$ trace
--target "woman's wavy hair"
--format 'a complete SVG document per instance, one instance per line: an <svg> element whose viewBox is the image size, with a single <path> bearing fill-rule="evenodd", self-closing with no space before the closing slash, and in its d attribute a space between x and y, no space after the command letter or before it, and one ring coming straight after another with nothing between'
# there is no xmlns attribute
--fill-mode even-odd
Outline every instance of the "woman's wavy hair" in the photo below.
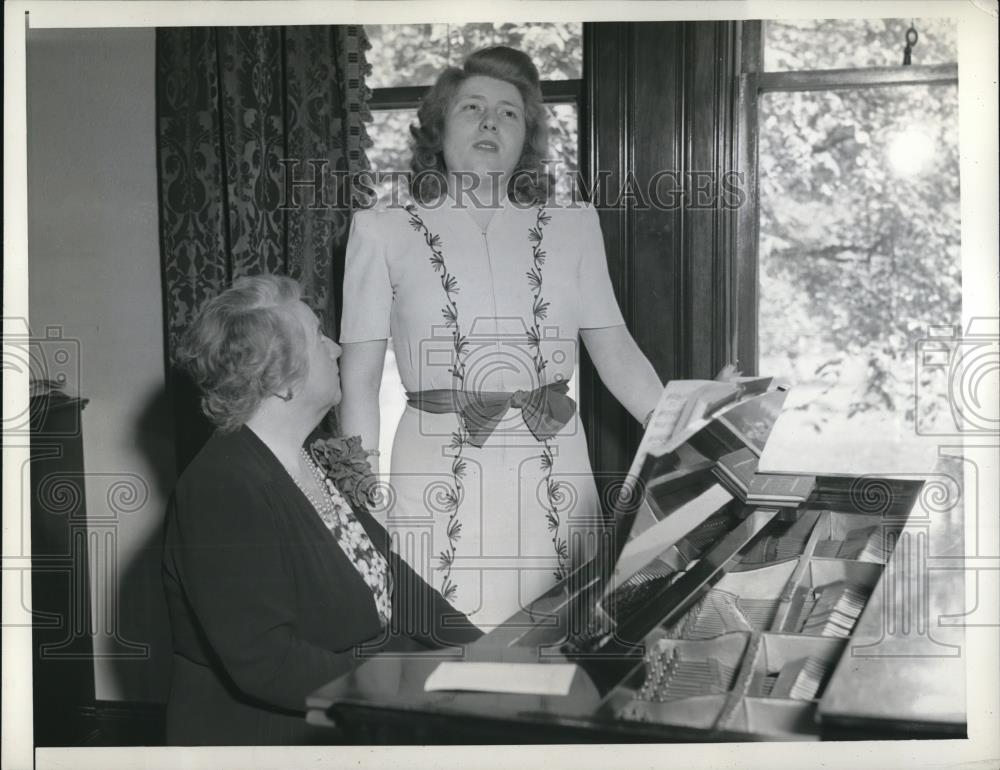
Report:
<svg viewBox="0 0 1000 770"><path fill-rule="evenodd" d="M548 150L548 125L541 92L539 72L526 53L504 46L494 46L474 52L465 61L462 68L449 67L444 70L422 100L418 113L419 124L410 125L412 138L411 193L420 203L432 202L447 192L447 169L443 152L446 118L459 87L469 77L480 75L508 82L518 88L524 102L526 131L523 150L509 180L507 193L516 202L524 205L546 203L553 188L553 180L544 163Z"/></svg>
<svg viewBox="0 0 1000 770"><path fill-rule="evenodd" d="M294 280L284 276L266 274L238 278L230 288L204 303L184 335L174 355L175 363L188 372L202 393L201 406L207 417L223 432L230 432L245 424L266 397L283 392L300 381L308 371L305 330L294 313L294 303L302 298L302 287Z"/></svg>

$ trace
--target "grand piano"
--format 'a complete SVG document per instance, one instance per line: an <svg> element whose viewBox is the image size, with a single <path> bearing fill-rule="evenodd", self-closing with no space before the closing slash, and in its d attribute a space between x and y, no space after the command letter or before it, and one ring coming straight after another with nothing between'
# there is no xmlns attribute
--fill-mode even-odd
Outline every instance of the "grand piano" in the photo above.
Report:
<svg viewBox="0 0 1000 770"><path fill-rule="evenodd" d="M656 427L671 410L666 393L641 444L614 512L614 523L593 559L544 595L470 646L415 653L381 653L308 697L308 721L333 728L353 742L381 744L691 742L965 737L966 727L962 628L936 622L963 613L962 572L929 571L929 560L962 554L961 507L941 511L924 478L760 473L758 463L787 393L767 385L720 408L715 404L685 433ZM559 693L503 692L428 688L428 679L453 663L556 665L567 679ZM960 484L959 469L942 466L934 474Z"/></svg>

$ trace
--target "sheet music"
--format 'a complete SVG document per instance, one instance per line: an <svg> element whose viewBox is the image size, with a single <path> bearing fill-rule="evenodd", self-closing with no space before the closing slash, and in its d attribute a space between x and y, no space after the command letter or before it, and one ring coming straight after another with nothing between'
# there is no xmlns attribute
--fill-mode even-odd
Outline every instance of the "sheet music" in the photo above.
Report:
<svg viewBox="0 0 1000 770"><path fill-rule="evenodd" d="M727 393L737 393L739 386L733 383L710 380L671 380L665 387L648 425L626 477L622 493L623 497L630 494L647 455L651 454L660 455L675 449L710 421L698 412L699 406L703 412L708 402L719 398Z"/></svg>
<svg viewBox="0 0 1000 770"><path fill-rule="evenodd" d="M428 677L424 686L424 691L471 691L501 693L547 695L563 696L568 694L577 668L576 664L538 664L471 662L441 662Z"/></svg>

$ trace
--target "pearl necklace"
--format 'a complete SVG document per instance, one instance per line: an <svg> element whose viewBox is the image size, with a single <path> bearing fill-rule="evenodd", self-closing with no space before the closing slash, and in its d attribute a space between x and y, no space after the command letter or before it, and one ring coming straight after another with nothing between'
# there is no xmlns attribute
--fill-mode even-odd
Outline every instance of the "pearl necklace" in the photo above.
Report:
<svg viewBox="0 0 1000 770"><path fill-rule="evenodd" d="M301 451L301 456L310 470L319 488L323 493L322 500L317 500L312 492L297 476L293 476L294 481L328 526L336 521L334 499L332 494L327 486L325 476L310 456L304 447Z"/></svg>

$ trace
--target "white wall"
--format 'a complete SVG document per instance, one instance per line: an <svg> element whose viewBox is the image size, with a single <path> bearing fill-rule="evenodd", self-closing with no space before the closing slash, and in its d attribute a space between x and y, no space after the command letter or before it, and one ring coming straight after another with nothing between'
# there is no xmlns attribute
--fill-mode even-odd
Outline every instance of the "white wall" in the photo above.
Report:
<svg viewBox="0 0 1000 770"><path fill-rule="evenodd" d="M153 29L97 29L93 30L37 30L29 33L27 49L30 325L36 337L52 325L81 344L78 376L72 368L68 391L90 400L83 417L87 504L91 541L92 602L98 629L94 644L97 699L164 701L169 673L169 635L159 573L160 530L165 502L175 475L171 417L165 401L161 290L158 237L155 125L155 33ZM128 487L116 487L127 496L108 502L108 494L122 481L138 491L138 499L128 500ZM138 652L122 640L149 645L148 654ZM100 517L109 517L106 526L93 523Z"/></svg>

